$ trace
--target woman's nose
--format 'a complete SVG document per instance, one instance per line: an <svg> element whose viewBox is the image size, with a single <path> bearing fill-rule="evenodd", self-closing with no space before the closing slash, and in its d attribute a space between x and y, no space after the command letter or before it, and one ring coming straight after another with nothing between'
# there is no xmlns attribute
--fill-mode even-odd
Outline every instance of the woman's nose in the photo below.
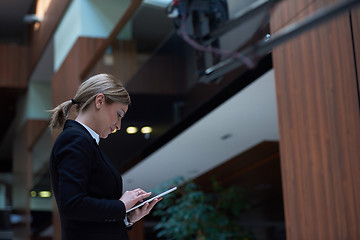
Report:
<svg viewBox="0 0 360 240"><path fill-rule="evenodd" d="M117 125L115 125L117 130L120 130L121 126L121 120L120 120L115 124Z"/></svg>

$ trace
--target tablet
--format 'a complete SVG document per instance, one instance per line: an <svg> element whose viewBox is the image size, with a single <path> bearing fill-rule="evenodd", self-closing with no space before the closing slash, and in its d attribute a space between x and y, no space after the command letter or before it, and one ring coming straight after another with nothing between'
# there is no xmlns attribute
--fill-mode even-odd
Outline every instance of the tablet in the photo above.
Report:
<svg viewBox="0 0 360 240"><path fill-rule="evenodd" d="M157 198L159 198L163 196L176 190L177 188L178 187L174 187L170 189L153 197L141 203L126 211L126 213L127 213L137 208L142 206L146 203L150 202Z"/></svg>

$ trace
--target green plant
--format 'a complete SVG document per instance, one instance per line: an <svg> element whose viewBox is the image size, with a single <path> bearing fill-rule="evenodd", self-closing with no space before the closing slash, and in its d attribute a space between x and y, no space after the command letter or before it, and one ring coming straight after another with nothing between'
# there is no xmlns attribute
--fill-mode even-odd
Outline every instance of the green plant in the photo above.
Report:
<svg viewBox="0 0 360 240"><path fill-rule="evenodd" d="M227 239L238 240L248 240L253 239L251 232L245 228L239 225L237 220L242 211L249 209L249 204L245 197L243 190L235 186L224 188L215 180L212 181L212 191L209 193L204 192L200 187L193 182L186 182L180 177L169 181L161 187L154 191L161 192L164 188L168 188L175 185L182 186L175 192L166 196L163 200L159 202L153 212L154 215L160 217L160 221L155 228L158 232L156 236L171 240L223 240Z"/></svg>

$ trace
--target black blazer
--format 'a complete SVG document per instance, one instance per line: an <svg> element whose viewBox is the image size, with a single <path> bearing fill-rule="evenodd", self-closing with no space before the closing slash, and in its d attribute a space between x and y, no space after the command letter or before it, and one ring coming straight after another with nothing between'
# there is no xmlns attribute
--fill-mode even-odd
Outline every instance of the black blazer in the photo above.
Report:
<svg viewBox="0 0 360 240"><path fill-rule="evenodd" d="M90 240L94 239L111 240L117 240L128 239L127 229L124 223L125 214L125 207L122 201L119 200L122 194L122 179L118 171L102 152L95 140L85 128L78 122L71 120L67 120L62 133L58 137L54 144L51 155L50 162L50 168L52 188L55 196L59 211L61 222L62 240L78 240L83 239Z"/></svg>

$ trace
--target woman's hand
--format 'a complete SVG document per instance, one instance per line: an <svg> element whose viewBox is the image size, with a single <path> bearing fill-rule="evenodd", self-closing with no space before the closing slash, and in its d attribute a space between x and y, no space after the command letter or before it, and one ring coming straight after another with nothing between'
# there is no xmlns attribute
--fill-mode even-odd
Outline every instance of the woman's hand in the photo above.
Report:
<svg viewBox="0 0 360 240"><path fill-rule="evenodd" d="M134 223L138 221L145 216L149 214L152 209L162 198L161 197L156 199L155 199L149 203L145 203L143 206L132 211L128 214L130 221Z"/></svg>
<svg viewBox="0 0 360 240"><path fill-rule="evenodd" d="M149 197L151 194L151 192L147 193L147 192L139 188L136 189L131 191L127 191L121 196L120 200L124 203L126 210L126 211L133 207L136 203L141 202L142 202L143 199Z"/></svg>

